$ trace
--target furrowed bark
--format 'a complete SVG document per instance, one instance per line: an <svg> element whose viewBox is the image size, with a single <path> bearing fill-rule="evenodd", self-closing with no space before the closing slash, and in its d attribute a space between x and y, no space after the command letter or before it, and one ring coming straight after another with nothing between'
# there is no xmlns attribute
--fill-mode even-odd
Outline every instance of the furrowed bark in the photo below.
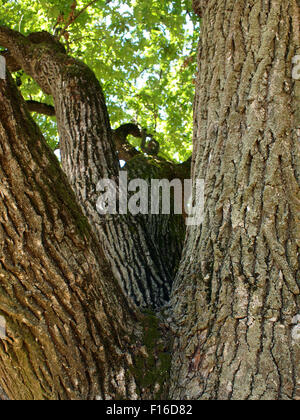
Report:
<svg viewBox="0 0 300 420"><path fill-rule="evenodd" d="M181 399L300 399L300 302L299 298L300 276L299 250L300 244L300 192L299 188L300 160L299 139L297 132L300 122L297 118L299 82L292 79L292 59L299 51L299 7L296 0L248 1L223 0L196 1L197 12L202 14L202 25L199 49L199 70L196 87L193 177L205 179L205 206L204 221L201 227L189 228L183 258L173 293L174 315L179 324L173 359L171 397Z"/></svg>
<svg viewBox="0 0 300 420"><path fill-rule="evenodd" d="M161 250L151 237L146 236L142 225L134 218L129 215L125 217L117 215L100 216L96 209L98 194L95 188L100 179L105 178L118 181L119 166L104 98L100 85L92 71L82 63L66 55L59 44L51 39L49 34L33 34L26 38L16 32L4 27L0 27L0 44L8 49L15 62L39 84L43 91L53 96L59 131L62 162L63 168L82 208L101 243L115 276L124 290L138 305L157 307L168 301L174 275L168 271L161 255Z"/></svg>
<svg viewBox="0 0 300 420"><path fill-rule="evenodd" d="M186 229L185 224L185 220L183 216L174 214L174 209L172 205L174 196L173 198L171 194L171 215L159 214L155 214L139 215L135 216L137 222L142 228L150 250L155 255L151 248L154 244L159 251L161 259L164 263L166 271L171 274L172 278L175 277L181 258ZM180 179L183 185L184 179L190 179L190 166L189 162L177 165L160 159L155 157L146 157L142 153L128 161L123 169L127 172L129 180L136 179L143 179L147 181L149 189L151 188L151 180L156 179L160 180L165 179L171 182L173 179ZM149 197L149 209L151 206L151 197Z"/></svg>
<svg viewBox="0 0 300 420"><path fill-rule="evenodd" d="M0 386L11 399L57 399L76 400L129 398L137 398L135 382L132 372L131 339L136 347L140 328L136 316L130 308L106 261L104 254L80 209L56 158L48 147L30 116L24 103L9 75L6 80L0 80L0 302L0 316L6 320L6 338L0 340Z"/></svg>

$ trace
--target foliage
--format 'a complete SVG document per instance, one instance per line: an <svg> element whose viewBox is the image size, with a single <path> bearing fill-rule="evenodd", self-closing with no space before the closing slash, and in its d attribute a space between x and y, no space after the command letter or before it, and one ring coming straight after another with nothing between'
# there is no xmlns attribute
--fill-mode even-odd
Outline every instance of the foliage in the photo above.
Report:
<svg viewBox="0 0 300 420"><path fill-rule="evenodd" d="M189 156L191 151L193 80L196 69L196 36L193 29L198 23L197 18L192 13L191 0L116 0L76 1L42 0L38 2L31 0L1 0L0 24L4 24L25 34L41 30L46 30L53 34L59 32L59 28L66 28L60 39L68 46L70 54L85 61L95 72L103 87L113 128L117 128L120 124L132 121L138 123L152 132L161 144L162 155L170 159L184 160ZM36 99L51 104L51 98L44 95L33 81L22 72L16 75L25 99ZM37 120L53 148L57 141L55 120L37 115Z"/></svg>

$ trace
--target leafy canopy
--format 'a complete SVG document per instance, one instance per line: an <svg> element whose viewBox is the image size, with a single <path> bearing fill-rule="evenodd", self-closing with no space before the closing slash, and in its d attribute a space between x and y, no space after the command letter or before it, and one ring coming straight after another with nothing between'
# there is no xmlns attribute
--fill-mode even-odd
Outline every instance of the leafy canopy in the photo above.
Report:
<svg viewBox="0 0 300 420"><path fill-rule="evenodd" d="M72 55L86 62L95 72L103 87L113 128L117 128L121 123L135 122L148 129L161 144L161 154L166 158L179 161L185 160L191 154L192 114L192 104L194 92L193 80L196 69L196 55L197 33L194 29L199 23L192 11L191 0L97 0L93 2L89 0L38 0L0 0L0 23L17 30L26 35L32 32L43 30L59 34ZM27 99L39 100L51 104L51 98L44 95L34 81L21 71L16 77L23 95ZM58 140L55 119L38 115L34 115L50 145L55 148ZM140 141L132 138L132 142L136 147Z"/></svg>

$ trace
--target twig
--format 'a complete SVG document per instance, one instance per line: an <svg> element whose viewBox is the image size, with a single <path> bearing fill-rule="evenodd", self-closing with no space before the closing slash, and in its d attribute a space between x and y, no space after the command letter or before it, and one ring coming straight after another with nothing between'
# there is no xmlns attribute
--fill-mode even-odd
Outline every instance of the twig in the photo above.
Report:
<svg viewBox="0 0 300 420"><path fill-rule="evenodd" d="M65 32L70 25L75 22L78 17L89 7L97 1L99 0L93 0L89 3L81 10L71 19L69 20L65 26L61 31L59 36L59 40L61 37Z"/></svg>

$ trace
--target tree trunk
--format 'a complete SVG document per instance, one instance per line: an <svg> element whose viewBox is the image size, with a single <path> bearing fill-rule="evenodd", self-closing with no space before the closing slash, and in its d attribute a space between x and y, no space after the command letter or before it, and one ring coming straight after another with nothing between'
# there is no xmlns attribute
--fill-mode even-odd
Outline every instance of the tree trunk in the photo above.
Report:
<svg viewBox="0 0 300 420"><path fill-rule="evenodd" d="M240 1L194 0L195 9L203 18L199 48L199 72L196 85L193 178L205 179L205 211L202 227L188 227L183 255L172 294L173 320L176 325L172 363L169 359L170 331L153 313L141 314L131 300L141 306L159 307L167 301L180 252L183 235L182 222L174 218L101 216L96 212L97 184L102 177L118 180L118 160L101 87L92 72L83 64L67 56L62 46L48 34L32 34L27 38L0 25L0 44L8 49L7 58L13 71L22 68L37 81L43 90L53 96L61 141L63 173L28 114L27 109L10 78L0 83L0 314L6 321L6 339L0 341L0 386L11 399L74 399L163 398L170 384L169 397L183 399L299 399L300 320L299 279L300 270L299 253L300 173L298 128L299 122L299 81L292 80L292 59L299 51L299 7L296 0ZM140 172L138 162L143 166L142 177L171 178L182 170L137 156L126 166L131 177Z"/></svg>
<svg viewBox="0 0 300 420"><path fill-rule="evenodd" d="M173 354L171 398L220 399L300 399L300 302L299 297L300 275L299 255L300 239L299 140L296 129L300 124L296 117L296 93L300 82L292 79L292 59L299 49L299 7L296 0L246 1L194 1L196 11L203 17L199 49L199 69L196 86L193 178L205 179L205 216L201 228L189 228L183 258L173 292L174 316L179 325Z"/></svg>
<svg viewBox="0 0 300 420"><path fill-rule="evenodd" d="M6 339L0 341L0 385L11 399L89 399L136 398L135 380L130 369L132 365L132 344L138 346L138 336L141 331L137 317L130 308L112 274L101 249L80 209L76 204L74 195L56 159L28 114L27 109L10 78L0 81L0 180L1 184L0 205L0 314L6 321Z"/></svg>
<svg viewBox="0 0 300 420"><path fill-rule="evenodd" d="M144 229L145 221L140 218L135 218L130 215L112 215L102 216L97 212L96 205L98 197L97 184L103 178L113 180L118 184L119 164L102 89L93 72L83 63L66 55L64 48L49 33L34 33L26 37L5 27L0 27L0 44L8 48L14 62L13 69L21 68L34 78L44 92L52 95L54 101L59 133L62 166L81 206L101 244L114 274L125 293L139 306L157 308L168 301L175 270L169 271L164 259L164 250L160 248L160 242L155 242L155 233L149 235ZM178 236L170 235L170 241L175 237L178 244Z"/></svg>

